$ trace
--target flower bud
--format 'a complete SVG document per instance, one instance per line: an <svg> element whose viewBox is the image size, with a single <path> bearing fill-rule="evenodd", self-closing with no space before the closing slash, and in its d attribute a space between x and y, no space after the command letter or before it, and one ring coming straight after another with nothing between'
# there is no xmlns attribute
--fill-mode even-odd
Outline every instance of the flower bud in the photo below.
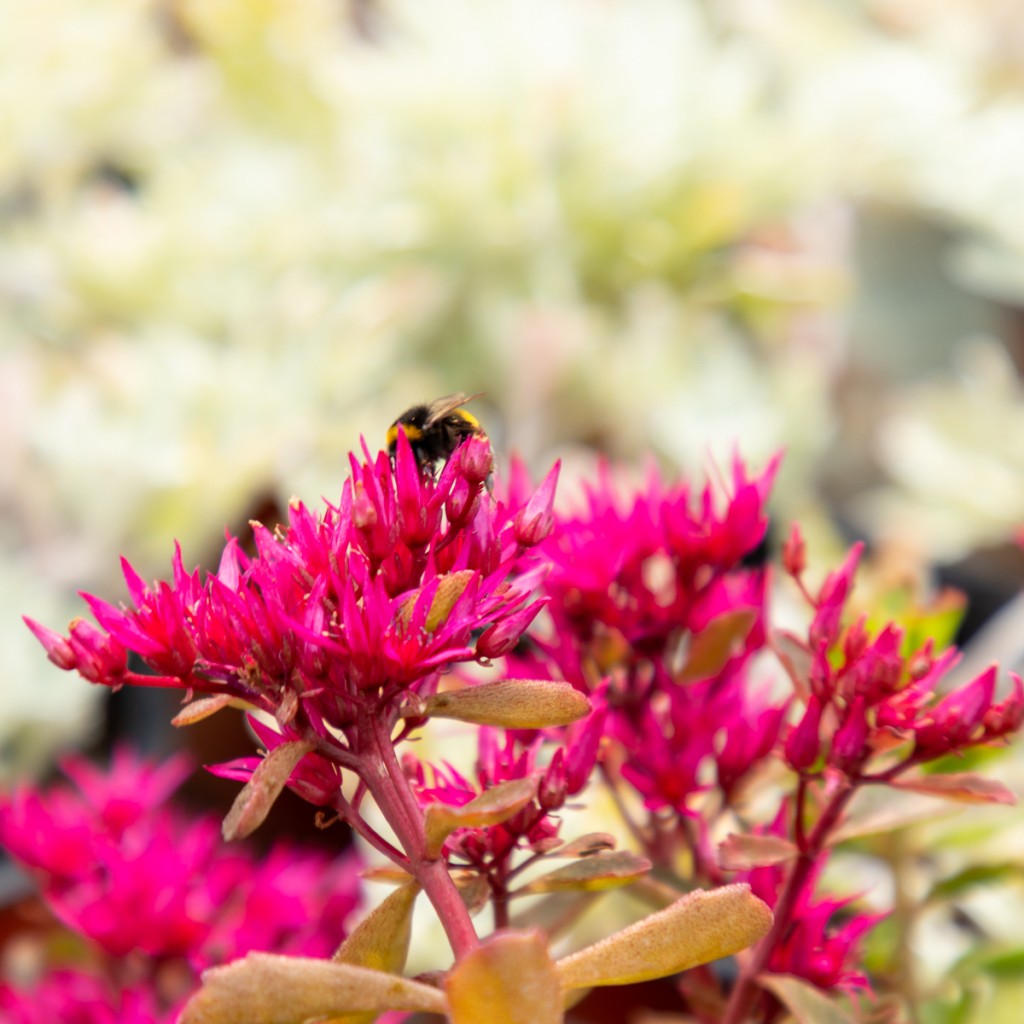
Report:
<svg viewBox="0 0 1024 1024"><path fill-rule="evenodd" d="M477 657L492 659L504 656L512 651L541 608L549 602L550 598L541 598L509 615L485 630L478 640L476 646Z"/></svg>
<svg viewBox="0 0 1024 1024"><path fill-rule="evenodd" d="M461 445L457 452L461 474L470 484L480 485L486 482L493 471L493 455L489 441L483 436L472 436Z"/></svg>
<svg viewBox="0 0 1024 1024"><path fill-rule="evenodd" d="M465 477L457 476L454 481L450 492L445 502L445 512L450 526L457 529L470 520L475 510L479 494L479 484L471 484Z"/></svg>
<svg viewBox="0 0 1024 1024"><path fill-rule="evenodd" d="M817 760L820 749L819 731L822 708L820 700L816 696L811 696L801 720L791 732L785 744L784 752L787 763L796 771L801 772L806 770Z"/></svg>
<svg viewBox="0 0 1024 1024"><path fill-rule="evenodd" d="M833 737L830 761L834 766L847 773L851 773L860 768L870 754L870 750L867 745L869 730L863 698L857 698L849 707L844 721Z"/></svg>
<svg viewBox="0 0 1024 1024"><path fill-rule="evenodd" d="M70 625L69 643L75 658L75 666L81 675L91 682L118 686L127 670L127 653L122 644L83 619L75 618Z"/></svg>
<svg viewBox="0 0 1024 1024"><path fill-rule="evenodd" d="M794 578L799 578L806 568L807 561L806 556L806 544L798 524L794 523L789 536L783 545L782 554L782 563L786 572Z"/></svg>
<svg viewBox="0 0 1024 1024"><path fill-rule="evenodd" d="M550 533L554 523L553 508L554 495L560 468L559 460L549 472L539 488L517 514L514 521L514 531L517 542L526 547L534 546L542 542Z"/></svg>
<svg viewBox="0 0 1024 1024"><path fill-rule="evenodd" d="M77 660L73 648L64 637L26 616L23 620L45 649L48 659L58 667L64 670L71 670L77 667Z"/></svg>

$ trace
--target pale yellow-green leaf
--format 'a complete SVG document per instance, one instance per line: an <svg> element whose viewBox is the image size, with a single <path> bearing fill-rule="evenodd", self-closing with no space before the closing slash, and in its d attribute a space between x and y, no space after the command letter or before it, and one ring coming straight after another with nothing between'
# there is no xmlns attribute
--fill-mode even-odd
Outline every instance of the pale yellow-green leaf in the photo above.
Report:
<svg viewBox="0 0 1024 1024"><path fill-rule="evenodd" d="M458 827L481 827L501 823L515 814L533 799L537 791L538 779L535 775L526 778L510 780L492 787L468 803L461 806L453 806L435 802L427 806L424 813L427 857L438 858L445 839Z"/></svg>
<svg viewBox="0 0 1024 1024"><path fill-rule="evenodd" d="M204 973L202 987L189 1001L179 1019L179 1024L297 1024L363 1011L405 1010L444 1013L445 999L438 990L405 978L361 967L324 960L252 952L244 958Z"/></svg>
<svg viewBox="0 0 1024 1024"><path fill-rule="evenodd" d="M505 680L441 692L425 699L413 712L418 716L448 718L475 724L484 724L508 728L531 729L567 725L587 715L591 707L588 697L569 684L547 680Z"/></svg>
<svg viewBox="0 0 1024 1024"><path fill-rule="evenodd" d="M572 891L600 891L620 887L630 883L651 869L651 861L625 850L602 853L578 859L556 870L536 878L512 894L517 895Z"/></svg>
<svg viewBox="0 0 1024 1024"><path fill-rule="evenodd" d="M264 821L273 804L284 788L290 775L303 756L315 748L315 744L308 740L286 742L275 748L261 761L244 787L237 796L222 824L222 835L227 841L248 836Z"/></svg>
<svg viewBox="0 0 1024 1024"><path fill-rule="evenodd" d="M737 884L713 890L690 893L663 910L658 911L593 945L557 961L564 988L627 984L666 976L738 952L762 938L771 927L772 915L768 907L751 893L748 886Z"/></svg>
<svg viewBox="0 0 1024 1024"><path fill-rule="evenodd" d="M448 974L445 984L450 1024L559 1024L563 1020L561 986L558 974L548 952L545 936L541 931L521 932L506 931L493 936L459 961Z"/></svg>
<svg viewBox="0 0 1024 1024"><path fill-rule="evenodd" d="M798 1024L856 1024L856 1018L850 1014L832 998L803 980L791 975L781 975L763 974L758 979L759 983L773 993L786 1007L792 1014Z"/></svg>

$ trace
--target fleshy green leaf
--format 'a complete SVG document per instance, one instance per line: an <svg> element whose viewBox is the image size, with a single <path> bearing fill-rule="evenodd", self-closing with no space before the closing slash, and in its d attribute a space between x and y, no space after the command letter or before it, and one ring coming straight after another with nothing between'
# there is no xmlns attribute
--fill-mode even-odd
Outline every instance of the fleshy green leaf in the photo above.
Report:
<svg viewBox="0 0 1024 1024"><path fill-rule="evenodd" d="M223 838L227 841L248 836L264 821L272 806L284 788L291 773L305 754L315 749L315 744L309 741L299 740L284 743L274 749L261 761L244 787L237 796L222 824Z"/></svg>
<svg viewBox="0 0 1024 1024"><path fill-rule="evenodd" d="M754 608L737 608L715 617L700 633L692 634L684 666L674 677L676 682L685 684L712 677L718 674L732 657L741 651L756 621L757 615Z"/></svg>
<svg viewBox="0 0 1024 1024"><path fill-rule="evenodd" d="M189 1001L179 1019L179 1024L297 1024L359 1012L402 1010L445 1013L445 999L438 990L411 980L366 968L324 960L251 952L246 957L204 973L202 987Z"/></svg>
<svg viewBox="0 0 1024 1024"><path fill-rule="evenodd" d="M418 716L448 718L475 724L483 724L513 729L531 729L567 725L587 715L591 706L588 698L569 684L547 680L521 680L505 680L437 693L418 704L411 705L407 713Z"/></svg>
<svg viewBox="0 0 1024 1024"><path fill-rule="evenodd" d="M426 836L426 853L429 858L439 857L445 839L456 829L462 827L482 827L501 823L515 814L533 799L537 791L538 777L534 775L526 778L511 780L495 785L468 803L461 806L453 806L440 803L432 803L426 807L424 817Z"/></svg>
<svg viewBox="0 0 1024 1024"><path fill-rule="evenodd" d="M749 886L736 884L709 891L696 891L599 942L556 962L565 989L584 987L626 984L664 977L737 952L761 939L771 927L772 915L768 907L750 892Z"/></svg>
<svg viewBox="0 0 1024 1024"><path fill-rule="evenodd" d="M582 858L535 879L512 894L517 895L572 891L601 891L626 885L650 870L652 862L629 851L613 851Z"/></svg>
<svg viewBox="0 0 1024 1024"><path fill-rule="evenodd" d="M559 1024L563 1020L560 978L548 952L545 936L542 932L508 932L496 934L460 960L448 974L445 984L451 1024Z"/></svg>

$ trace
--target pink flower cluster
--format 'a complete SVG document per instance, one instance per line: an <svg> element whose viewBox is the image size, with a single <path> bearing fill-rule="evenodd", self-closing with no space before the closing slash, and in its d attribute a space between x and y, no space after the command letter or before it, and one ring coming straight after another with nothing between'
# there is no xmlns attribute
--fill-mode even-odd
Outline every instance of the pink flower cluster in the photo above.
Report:
<svg viewBox="0 0 1024 1024"><path fill-rule="evenodd" d="M57 783L44 793L24 785L0 799L0 842L36 879L45 902L64 926L94 943L117 969L118 985L105 978L70 971L27 994L11 988L0 989L0 1002L17 1021L65 1020L78 1003L117 1008L118 1020L155 1020L156 986L150 970L176 962L187 993L203 969L259 949L318 956L328 956L345 936L345 924L359 902L359 865L352 855L332 859L321 853L278 843L259 858L242 846L224 846L217 819L188 817L167 802L190 769L181 757L156 765L121 749L106 772L82 758L67 758L62 767L76 788ZM62 998L67 1012L39 1016L43 1008ZM82 1016L89 1021L103 1021L103 1014ZM135 964L141 973L135 978L127 965Z"/></svg>
<svg viewBox="0 0 1024 1024"><path fill-rule="evenodd" d="M217 572L204 579L185 570L179 550L175 555L172 580L149 587L127 562L122 563L133 607L119 608L89 594L84 596L100 628L75 619L66 638L27 619L52 661L96 683L180 687L188 691L236 698L273 715L290 736L316 741L331 762L351 764L366 730L358 724L369 716L395 721L404 695L432 693L441 670L456 663L498 656L511 648L542 606L528 601L539 577L526 556L549 532L557 465L537 493L511 505L480 497L493 465L487 440L472 437L450 458L437 481L421 472L404 434L399 434L395 461L384 451L361 462L354 457L340 502L318 516L299 502L290 507L288 526L278 533L255 527L256 557L249 559L230 538ZM154 675L139 675L128 668L127 651L138 654Z"/></svg>
<svg viewBox="0 0 1024 1024"><path fill-rule="evenodd" d="M588 691L607 675L609 708L606 732L615 742L622 778L635 788L651 811L667 808L687 815L691 798L715 783L728 803L739 791L743 780L773 751L786 709L785 703L773 703L764 688L751 685L748 668L752 656L765 645L765 571L744 566L741 561L762 543L767 526L766 501L777 467L776 459L756 478L736 459L726 497L710 484L695 495L686 483L669 486L651 472L643 490L624 502L606 466L596 487L588 490L583 513L559 518L543 550L554 564L544 584L554 636L535 638L536 649L510 658L512 674L563 677ZM715 634L722 633L721 649L702 661L696 655L697 637Z"/></svg>
<svg viewBox="0 0 1024 1024"><path fill-rule="evenodd" d="M936 693L960 658L954 647L936 654L930 641L919 650L907 651L902 631L891 623L872 636L862 616L847 626L845 612L862 548L855 547L842 567L828 576L815 596L805 592L814 612L806 640L790 639L804 651L810 666L793 680L806 699L805 711L786 739L784 753L788 763L797 772L817 771L823 766L851 780L885 781L909 768L977 745L997 742L1017 731L1024 722L1024 686L1019 677L1012 677L1012 691L1002 702L994 703L997 672L994 665L966 684L937 700ZM872 757L903 746L905 753L878 777L866 773ZM802 571L799 533L795 533L787 545L787 565L799 583Z"/></svg>

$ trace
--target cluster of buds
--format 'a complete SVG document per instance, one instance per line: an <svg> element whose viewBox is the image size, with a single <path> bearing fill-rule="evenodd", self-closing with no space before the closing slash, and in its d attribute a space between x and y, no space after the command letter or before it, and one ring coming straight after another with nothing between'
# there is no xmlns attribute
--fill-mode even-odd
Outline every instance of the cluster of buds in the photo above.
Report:
<svg viewBox="0 0 1024 1024"><path fill-rule="evenodd" d="M1014 675L1010 693L1000 702L994 703L997 673L994 666L941 698L937 696L960 657L954 647L938 653L930 640L916 650L908 650L903 631L891 623L872 635L863 615L847 625L846 610L862 548L856 546L840 568L828 576L814 596L803 589L814 613L805 639L786 635L788 655L785 660L805 709L786 739L784 753L787 762L797 773L831 771L851 782L891 781L908 769L975 746L999 742L1018 730L1024 722L1024 684ZM802 541L796 531L787 542L785 564L802 588Z"/></svg>

